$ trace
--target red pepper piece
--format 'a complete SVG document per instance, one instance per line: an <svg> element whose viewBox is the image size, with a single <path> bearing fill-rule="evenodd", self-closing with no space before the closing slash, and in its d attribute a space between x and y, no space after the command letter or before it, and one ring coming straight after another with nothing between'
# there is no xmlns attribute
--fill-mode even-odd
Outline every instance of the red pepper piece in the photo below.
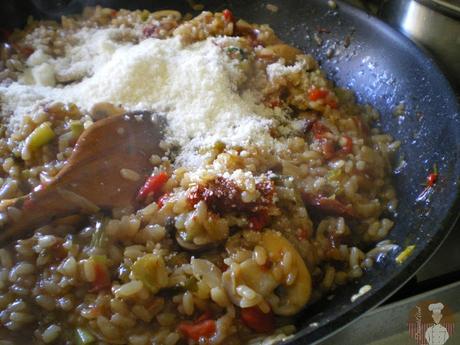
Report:
<svg viewBox="0 0 460 345"><path fill-rule="evenodd" d="M434 164L433 166L433 170L427 177L426 183L426 187L429 188L433 187L436 183L438 179L438 171L437 164Z"/></svg>
<svg viewBox="0 0 460 345"><path fill-rule="evenodd" d="M92 283L92 287L89 291L93 293L93 292L97 292L108 288L111 286L111 282L109 274L107 269L102 263L94 261L94 265L95 275L95 279Z"/></svg>
<svg viewBox="0 0 460 345"><path fill-rule="evenodd" d="M329 92L328 90L313 88L308 93L308 98L312 101L318 101L318 100L326 98L329 94Z"/></svg>
<svg viewBox="0 0 460 345"><path fill-rule="evenodd" d="M430 173L427 178L427 186L429 187L433 187L436 182L437 182L438 174L434 173Z"/></svg>
<svg viewBox="0 0 460 345"><path fill-rule="evenodd" d="M165 172L161 172L156 175L153 175L148 178L146 182L141 188L138 194L138 200L144 200L150 195L157 196L161 191L161 190L166 183L169 179L169 175Z"/></svg>
<svg viewBox="0 0 460 345"><path fill-rule="evenodd" d="M198 342L202 337L207 338L211 337L216 331L216 324L214 320L203 320L196 323L182 322L179 324L177 329L187 338Z"/></svg>
<svg viewBox="0 0 460 345"><path fill-rule="evenodd" d="M275 320L274 315L272 311L265 313L261 311L259 307L255 306L254 307L246 308L241 309L241 319L244 324L249 328L253 330L258 333L271 333L275 328Z"/></svg>
<svg viewBox="0 0 460 345"><path fill-rule="evenodd" d="M234 17L232 11L228 9L224 9L226 10L223 10L223 13L222 11L225 21L230 22L234 22Z"/></svg>

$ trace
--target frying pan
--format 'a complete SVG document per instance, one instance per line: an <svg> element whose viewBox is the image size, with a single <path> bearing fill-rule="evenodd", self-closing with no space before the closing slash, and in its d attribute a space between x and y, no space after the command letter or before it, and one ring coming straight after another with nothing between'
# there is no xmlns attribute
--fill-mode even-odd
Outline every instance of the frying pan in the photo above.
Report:
<svg viewBox="0 0 460 345"><path fill-rule="evenodd" d="M381 114L381 119L377 125L402 143L398 159L408 163L399 168L394 175L394 182L398 192L399 204L395 218L396 224L388 238L404 249L407 245L415 245L415 250L403 264L397 264L394 259L400 251L393 252L378 261L372 270L366 273L363 278L341 289L322 301L308 307L293 320L299 330L290 344L310 344L329 335L385 300L410 278L433 253L447 235L458 217L460 204L459 189L460 165L460 123L459 106L453 91L440 70L429 55L400 34L375 18L341 2L335 11L329 8L325 0L269 0L280 9L274 13L267 10L265 1L212 1L198 1L204 3L209 10L221 10L229 7L236 16L256 23L268 23L283 40L311 53L320 61L322 68L339 86L351 88L355 91L359 102L372 104ZM99 5L117 8L177 9L183 12L193 12L186 1L129 0L73 1L55 1L35 0L31 2L21 1L0 2L0 17L2 25L17 27L23 25L28 15L32 14L40 18L56 18L61 15L80 11L83 5ZM439 168L440 177L433 194L428 200L417 201L427 177L435 162ZM372 290L354 302L349 299L365 284L372 285ZM393 110L400 102L404 102L405 110L403 116L395 116Z"/></svg>

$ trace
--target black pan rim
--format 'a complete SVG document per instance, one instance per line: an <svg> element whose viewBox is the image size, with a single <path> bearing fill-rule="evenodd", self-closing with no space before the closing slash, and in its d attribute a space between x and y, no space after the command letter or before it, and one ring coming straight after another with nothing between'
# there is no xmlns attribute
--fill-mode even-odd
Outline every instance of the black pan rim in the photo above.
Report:
<svg viewBox="0 0 460 345"><path fill-rule="evenodd" d="M452 230L460 216L460 177L457 177L456 197L449 210L448 216L439 224L438 229L434 231L435 235L419 253L411 257L402 265L398 274L379 289L372 290L356 302L349 304L355 304L356 306L331 319L325 324L314 329L304 328L298 331L286 344L312 344L323 341L351 323L356 321L367 312L376 308L392 296L403 285L410 280L435 253ZM353 16L362 21L370 21L373 27L406 47L416 56L426 61L433 69L434 73L445 88L447 98L455 100L456 98L452 85L446 77L430 52L415 43L398 31L376 17L346 3L341 0L336 0L339 10ZM456 115L460 116L460 102L454 101L456 105ZM456 164L456 169L460 172L460 159Z"/></svg>

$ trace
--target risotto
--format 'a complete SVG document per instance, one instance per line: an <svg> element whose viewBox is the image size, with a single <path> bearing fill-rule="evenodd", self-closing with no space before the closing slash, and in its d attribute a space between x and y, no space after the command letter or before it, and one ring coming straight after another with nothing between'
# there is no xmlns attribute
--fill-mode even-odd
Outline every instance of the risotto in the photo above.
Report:
<svg viewBox="0 0 460 345"><path fill-rule="evenodd" d="M352 92L335 87L324 75L313 58L279 40L269 26L246 23L227 10L220 13L203 12L194 19L171 10L159 12L116 10L88 7L81 16L63 17L60 22L30 20L24 30L13 32L2 46L0 66L1 123L0 140L1 180L0 199L20 198L39 186L46 186L66 163L80 134L102 118L136 110L150 110L167 121L161 146L165 154L151 156L152 173L137 195L142 207L100 210L89 215L72 215L31 230L32 236L9 243L0 249L0 343L111 344L230 344L275 343L296 333L291 317L337 288L361 276L372 264L377 252L390 250L392 245L382 241L393 226L390 216L398 203L390 179L390 157L399 143L370 125L379 115L370 107L356 104ZM21 215L20 210L4 207L0 220L4 224ZM138 172L123 168L119 173L128 180L139 180Z"/></svg>

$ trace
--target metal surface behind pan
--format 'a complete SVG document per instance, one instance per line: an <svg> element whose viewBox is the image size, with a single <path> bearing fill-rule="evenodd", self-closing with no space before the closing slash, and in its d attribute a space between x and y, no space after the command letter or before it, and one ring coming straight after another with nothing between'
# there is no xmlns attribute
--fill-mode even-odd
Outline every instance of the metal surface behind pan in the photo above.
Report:
<svg viewBox="0 0 460 345"><path fill-rule="evenodd" d="M239 17L258 23L268 23L283 40L313 54L321 63L322 67L339 86L349 87L355 91L360 102L372 104L381 114L380 127L403 143L399 153L408 163L393 176L399 198L396 224L389 237L403 248L412 244L416 246L412 255L401 266L395 263L394 258L398 253L393 253L381 261L360 280L336 291L334 295L306 308L294 321L299 330L292 342L296 344L309 344L330 334L384 301L412 276L433 253L451 229L459 213L460 141L460 119L458 102L450 86L432 59L406 38L377 19L338 1L337 10L329 8L324 0L269 0L280 9L275 13L266 10L266 1L200 1L210 10L229 8ZM0 17L4 25L18 26L24 23L29 13L43 17L56 17L61 14L79 11L83 4L133 9L139 8L156 9L172 8L192 12L186 1L156 1L148 0L56 1L34 0L35 4L28 2L1 2L0 7ZM434 163L439 167L440 179L429 202L416 202L417 198L423 188L423 184ZM352 303L349 299L365 284L371 285L373 290ZM401 102L405 102L404 116L394 116L393 109ZM322 42L320 47L314 38L320 27Z"/></svg>

